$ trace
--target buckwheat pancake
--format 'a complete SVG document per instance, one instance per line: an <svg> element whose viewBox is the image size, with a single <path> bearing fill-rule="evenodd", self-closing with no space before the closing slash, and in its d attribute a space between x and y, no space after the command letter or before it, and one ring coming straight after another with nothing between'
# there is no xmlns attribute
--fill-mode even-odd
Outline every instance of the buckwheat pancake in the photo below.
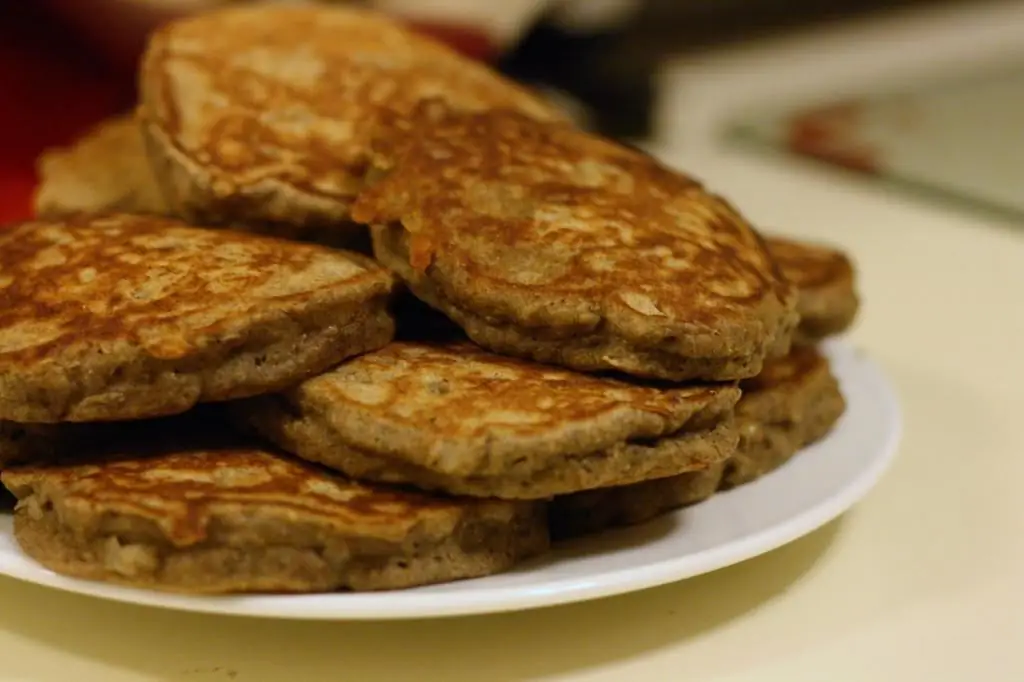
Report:
<svg viewBox="0 0 1024 682"><path fill-rule="evenodd" d="M459 114L432 101L418 108L416 116L396 121L375 145L373 181L353 206L354 219L372 225L375 256L409 285L410 291L457 322L476 343L494 351L584 371L616 370L636 376L673 380L728 380L757 375L766 355L785 352L795 320L795 291L780 277L759 236L734 209L690 178L660 165L650 157L556 122L539 122L509 110Z"/></svg>
<svg viewBox="0 0 1024 682"><path fill-rule="evenodd" d="M330 367L345 358L386 344L394 333L387 307L394 280L372 260L355 254L224 230L203 230L164 218L122 215L80 215L61 220L28 222L0 232L0 420L27 422L119 420L179 413L199 402L227 400L279 389Z"/></svg>
<svg viewBox="0 0 1024 682"><path fill-rule="evenodd" d="M827 359L813 346L796 346L785 358L767 363L765 369L758 377L742 382L743 396L736 408L736 416L740 426L740 446L727 464L723 477L723 487L732 487L751 481L783 464L802 447L823 438L845 411L846 404L837 380L831 372Z"/></svg>
<svg viewBox="0 0 1024 682"><path fill-rule="evenodd" d="M106 120L68 148L51 149L42 154L37 164L40 182L35 195L35 212L37 217L47 219L59 218L79 213L106 213L115 212L176 217L164 199L147 157L138 123L131 114ZM319 244L336 248L354 250L369 255L372 251L366 231L353 232L340 230L335 226L314 226L278 223L236 222L217 226L248 232Z"/></svg>
<svg viewBox="0 0 1024 682"><path fill-rule="evenodd" d="M455 106L475 109L507 105L541 118L561 116L546 103L492 71L433 40L419 35L381 14L357 8L314 6L300 7L262 6L218 10L169 24L152 37L140 70L142 127L163 191L176 213L195 220L218 223L247 222L299 225L324 225L341 230L355 227L347 221L351 201L363 183L372 132L383 115L405 116L422 97L440 97Z"/></svg>
<svg viewBox="0 0 1024 682"><path fill-rule="evenodd" d="M766 239L769 251L785 277L798 289L797 309L801 319L795 337L803 343L812 343L846 330L855 319L859 306L859 299L855 286L855 272L851 260L841 251L824 245L772 236Z"/></svg>
<svg viewBox="0 0 1024 682"><path fill-rule="evenodd" d="M41 218L53 218L80 212L118 212L163 215L168 211L147 159L139 127L132 114L106 119L68 147L45 150L37 162L37 172L41 180L34 197L35 214Z"/></svg>
<svg viewBox="0 0 1024 682"><path fill-rule="evenodd" d="M610 527L640 523L677 508L702 501L721 489L734 487L752 481L782 465L801 448L824 437L844 412L845 402L825 357L811 346L796 346L783 358L769 360L757 378L741 382L743 395L735 409L740 432L739 446L730 458L701 470L633 485L579 493L555 498L550 505L551 534L559 539L595 532Z"/></svg>
<svg viewBox="0 0 1024 682"><path fill-rule="evenodd" d="M737 438L731 415L740 391L734 386L716 385L677 387L644 386L542 366L493 355L466 343L393 343L275 396L263 396L232 405L238 417L285 450L358 479L407 484L457 494L515 499L537 499L574 491L639 481L705 467L732 455Z"/></svg>
<svg viewBox="0 0 1024 682"><path fill-rule="evenodd" d="M392 589L486 575L505 570L523 558L542 552L548 544L542 506L538 503L451 498L358 483L254 445L222 444L115 449L89 463L16 467L2 472L3 483L18 499L14 522L16 539L25 553L51 570L64 575L166 591L208 594L246 592L313 592Z"/></svg>
<svg viewBox="0 0 1024 682"><path fill-rule="evenodd" d="M558 541L597 533L608 529L641 524L678 508L706 500L718 491L726 463L724 461L705 468L670 477L650 480L635 484L587 491L553 498L548 505L549 531L552 539Z"/></svg>

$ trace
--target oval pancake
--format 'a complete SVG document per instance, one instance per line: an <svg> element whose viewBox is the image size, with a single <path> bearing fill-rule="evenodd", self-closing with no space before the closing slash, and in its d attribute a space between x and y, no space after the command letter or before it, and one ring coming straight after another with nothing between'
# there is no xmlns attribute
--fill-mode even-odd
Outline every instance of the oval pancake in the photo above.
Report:
<svg viewBox="0 0 1024 682"><path fill-rule="evenodd" d="M37 218L56 219L80 213L126 213L177 217L164 199L148 159L138 122L132 115L113 117L102 122L68 147L46 150L36 162L40 179L34 198L34 210ZM275 223L233 222L217 226L258 234L265 234L296 241L301 241L370 254L368 234L340 231L334 226L309 226Z"/></svg>
<svg viewBox="0 0 1024 682"><path fill-rule="evenodd" d="M394 280L372 260L350 253L225 230L204 230L163 218L114 214L90 216L84 214L62 220L28 222L0 232L0 419L24 422L85 421L131 419L182 412L198 402L227 400L279 389L325 369L354 354L384 345L392 338L394 325L387 308Z"/></svg>
<svg viewBox="0 0 1024 682"><path fill-rule="evenodd" d="M585 371L616 370L638 376L674 380L728 380L757 375L765 356L785 351L795 322L795 291L780 277L759 236L734 209L690 178L662 166L648 156L556 122L539 122L507 109L465 114L429 101L412 118L396 120L375 146L375 182L359 196L352 213L356 220L373 226L375 256L405 281L413 293L460 324L475 342L494 351Z"/></svg>
<svg viewBox="0 0 1024 682"><path fill-rule="evenodd" d="M542 118L560 116L550 106L489 69L428 38L416 34L383 15L354 7L260 7L223 9L172 23L153 36L143 60L140 76L140 111L148 144L164 193L176 214L208 223L252 222L352 229L348 219L350 203L363 182L372 130L383 115L406 115L423 96L438 96L461 108L508 106Z"/></svg>
<svg viewBox="0 0 1024 682"><path fill-rule="evenodd" d="M36 217L49 219L80 212L116 212L165 215L168 211L147 158L139 126L133 115L127 114L102 121L69 146L46 150L37 161L37 172L40 178L34 197L34 210Z"/></svg>
<svg viewBox="0 0 1024 682"><path fill-rule="evenodd" d="M639 481L708 466L729 456L737 444L731 410L740 393L734 385L698 385L682 387L642 386L499 357L466 343L393 343L275 396L263 396L231 405L239 419L287 451L360 479L406 484L458 494L516 499L539 499L567 492Z"/></svg>
<svg viewBox="0 0 1024 682"><path fill-rule="evenodd" d="M219 444L212 446L183 444L110 450L105 457L78 464L13 467L2 472L3 483L19 499L14 521L16 539L25 553L51 570L64 575L166 591L206 594L249 592L313 592L393 589L493 574L546 549L548 543L542 506L534 503L435 497L425 494L357 483L254 445Z"/></svg>
<svg viewBox="0 0 1024 682"><path fill-rule="evenodd" d="M759 377L741 382L743 394L735 409L741 437L735 453L727 459L701 470L633 485L586 492L554 498L549 513L552 536L560 539L597 532L610 527L641 523L672 510L707 499L717 491L751 482L781 466L802 448L824 437L844 413L846 404L836 379L830 371L828 360L813 346L795 346L787 356L769 360Z"/></svg>
<svg viewBox="0 0 1024 682"><path fill-rule="evenodd" d="M840 250L821 244L774 236L766 238L769 251L785 277L798 289L797 309L800 316L800 321L795 338L803 343L812 343L847 330L853 322L859 309L859 298L855 285L855 270L849 257Z"/></svg>
<svg viewBox="0 0 1024 682"><path fill-rule="evenodd" d="M845 411L846 404L837 379L832 373L827 358L813 346L797 345L786 357L769 362L761 374L740 384L744 394L736 408L736 417L740 427L740 446L725 468L722 485L727 488L747 483L779 467L802 447L824 437Z"/></svg>

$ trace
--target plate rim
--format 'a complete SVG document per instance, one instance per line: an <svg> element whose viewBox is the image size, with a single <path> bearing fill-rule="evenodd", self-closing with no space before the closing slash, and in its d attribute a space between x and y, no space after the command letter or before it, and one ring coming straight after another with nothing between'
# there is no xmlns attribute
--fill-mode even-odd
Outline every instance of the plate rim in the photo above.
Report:
<svg viewBox="0 0 1024 682"><path fill-rule="evenodd" d="M639 567L621 567L588 579L580 576L557 578L545 583L542 589L520 586L455 593L420 592L416 589L361 593L202 596L182 595L65 577L36 564L21 565L0 553L0 575L48 588L120 603L188 612L272 619L338 621L404 620L490 614L539 609L631 593L676 582L746 561L778 548L812 532L842 515L867 495L888 470L896 456L903 431L903 417L895 387L876 362L843 339L829 339L821 347L830 360L841 358L856 364L859 381L872 386L877 412L884 420L884 437L869 464L860 470L829 497L774 524L694 554L684 554ZM6 520L0 531L6 533L11 520ZM843 384L845 372L837 371L838 378Z"/></svg>

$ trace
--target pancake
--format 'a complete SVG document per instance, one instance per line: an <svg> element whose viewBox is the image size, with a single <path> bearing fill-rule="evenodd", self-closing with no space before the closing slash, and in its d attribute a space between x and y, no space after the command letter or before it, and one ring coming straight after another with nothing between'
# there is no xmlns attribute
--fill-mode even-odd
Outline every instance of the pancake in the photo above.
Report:
<svg viewBox="0 0 1024 682"><path fill-rule="evenodd" d="M715 385L677 387L643 386L561 370L493 355L466 343L393 343L275 396L263 396L231 405L236 417L289 452L359 479L404 484L457 494L514 499L539 499L562 493L640 481L706 467L732 454L737 438L731 416L739 391L735 386Z"/></svg>
<svg viewBox="0 0 1024 682"><path fill-rule="evenodd" d="M845 402L826 359L813 347L797 346L784 358L770 360L759 377L740 383L744 394L734 410L740 430L739 446L730 458L701 470L633 485L581 493L555 498L550 505L551 534L557 538L573 537L599 531L609 527L641 523L669 511L707 499L717 491L750 482L778 468L803 447L824 437L845 411Z"/></svg>
<svg viewBox="0 0 1024 682"><path fill-rule="evenodd" d="M0 476L18 500L14 524L16 541L30 557L58 574L157 590L203 594L250 592L314 592L394 589L497 573L548 547L542 507L537 503L433 497L420 493L357 483L255 445L206 438L186 439L184 443L157 447L137 444L112 449L86 463L8 468Z"/></svg>
<svg viewBox="0 0 1024 682"><path fill-rule="evenodd" d="M855 271L851 260L841 251L824 245L772 236L766 240L769 251L785 277L798 289L797 309L800 316L800 321L795 338L802 343L808 344L845 331L853 323L859 308L859 299L855 286Z"/></svg>
<svg viewBox="0 0 1024 682"><path fill-rule="evenodd" d="M148 159L138 123L131 115L110 118L102 122L68 148L58 148L45 151L36 164L40 178L34 200L36 217L56 220L79 213L107 213L114 212L175 217L171 208L164 200ZM226 226L236 230L279 237L371 254L368 234L361 232L340 231L334 226L309 226L277 223L233 222Z"/></svg>
<svg viewBox="0 0 1024 682"><path fill-rule="evenodd" d="M801 448L824 437L845 411L846 404L837 380L831 372L827 359L813 346L797 346L786 358L768 363L764 371L756 378L742 382L743 396L735 409L740 428L740 446L725 468L722 484L726 488L749 482L779 467Z"/></svg>
<svg viewBox="0 0 1024 682"><path fill-rule="evenodd" d="M387 272L364 256L223 230L202 230L163 218L112 214L25 223L0 233L0 419L21 422L91 421L132 419L181 413L199 402L228 400L280 389L320 372L350 356L382 346L391 339L394 324L386 309L394 281Z"/></svg>
<svg viewBox="0 0 1024 682"><path fill-rule="evenodd" d="M423 96L441 97L455 106L475 109L506 105L543 118L559 116L550 106L498 74L431 39L416 34L383 15L358 8L317 6L299 7L261 6L218 10L170 23L152 37L142 63L140 77L140 111L148 148L162 188L175 213L195 221L220 224L237 222L355 229L348 220L351 201L363 183L372 131L382 115L406 115Z"/></svg>
<svg viewBox="0 0 1024 682"><path fill-rule="evenodd" d="M757 375L766 356L785 352L795 320L795 292L778 273L759 236L735 210L691 179L660 165L650 157L559 123L542 123L506 109L465 115L431 101L418 108L416 116L392 122L376 144L371 186L361 194L352 211L355 220L372 225L375 256L409 285L411 292L461 325L473 341L495 352L585 371L618 371L636 376L669 380L730 380Z"/></svg>
<svg viewBox="0 0 1024 682"><path fill-rule="evenodd" d="M113 117L101 122L68 147L48 149L37 160L37 170L40 180L34 198L34 209L37 217L50 219L80 212L118 212L163 215L168 211L146 157L142 136L132 114Z"/></svg>

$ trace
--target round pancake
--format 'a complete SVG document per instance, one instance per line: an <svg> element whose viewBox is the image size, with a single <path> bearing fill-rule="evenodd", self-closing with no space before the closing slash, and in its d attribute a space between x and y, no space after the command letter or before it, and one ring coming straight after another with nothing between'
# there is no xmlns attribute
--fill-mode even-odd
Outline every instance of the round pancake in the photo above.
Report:
<svg viewBox="0 0 1024 682"><path fill-rule="evenodd" d="M118 212L163 215L168 211L148 161L139 127L131 114L110 118L100 123L69 147L46 150L37 161L37 170L40 180L34 198L34 208L37 217L50 219L80 212Z"/></svg>
<svg viewBox="0 0 1024 682"><path fill-rule="evenodd" d="M48 219L60 218L80 213L107 213L114 212L177 217L164 199L148 159L138 123L131 115L107 119L68 148L54 149L44 152L37 164L41 180L35 196L35 210L37 217ZM369 236L365 231L338 230L336 225L324 226L309 226L277 223L233 222L228 227L236 230L319 244L335 248L348 249L371 255Z"/></svg>
<svg viewBox="0 0 1024 682"><path fill-rule="evenodd" d="M740 383L744 393L735 409L741 435L738 448L730 458L701 470L632 485L557 497L550 503L549 520L552 536L559 539L593 533L611 527L641 523L677 508L702 501L721 489L734 487L754 480L780 466L803 447L825 436L845 410L845 401L824 357L812 347L799 346L783 358L768 360L760 377Z"/></svg>
<svg viewBox="0 0 1024 682"><path fill-rule="evenodd" d="M209 594L245 592L311 592L394 589L496 573L548 547L542 507L533 503L432 497L419 493L357 483L253 446L170 448L158 453L129 451L88 464L11 468L2 473L3 482L18 498L14 535L25 553L54 572L69 576L168 591Z"/></svg>
<svg viewBox="0 0 1024 682"><path fill-rule="evenodd" d="M417 35L381 14L353 7L259 7L225 9L171 23L152 38L142 64L140 78L142 127L164 192L176 213L195 220L218 223L249 222L301 225L324 225L338 229L353 229L347 220L352 199L361 186L366 169L371 134L383 114L404 116L424 96L438 96L461 108L511 106L538 117L558 116L550 106L483 66L430 39Z"/></svg>
<svg viewBox="0 0 1024 682"><path fill-rule="evenodd" d="M393 334L393 323L386 309L394 280L370 259L354 254L223 230L203 230L162 218L124 215L90 216L82 215L63 220L31 222L0 232L0 420L31 422L117 420L181 413L198 402L227 400L279 389L325 369L350 356L386 344Z"/></svg>
<svg viewBox="0 0 1024 682"><path fill-rule="evenodd" d="M559 123L542 123L505 109L475 114L457 113L430 101L413 118L396 121L376 144L374 183L362 193L352 209L355 220L373 225L374 251L379 260L402 278L416 295L457 322L475 342L494 351L585 371L616 370L637 376L674 380L728 380L757 375L766 354L785 352L795 320L795 291L780 277L759 236L736 211L688 177L665 168L647 156Z"/></svg>
<svg viewBox="0 0 1024 682"><path fill-rule="evenodd" d="M740 391L734 386L715 385L678 387L642 386L499 357L468 344L394 343L378 351L361 356L277 396L262 396L230 406L241 420L289 452L339 470L353 478L414 485L459 494L516 499L538 499L579 490L630 483L705 467L730 455L737 444L731 413Z"/></svg>
<svg viewBox="0 0 1024 682"><path fill-rule="evenodd" d="M549 530L552 540L559 541L596 533L612 528L634 525L646 522L668 512L709 498L718 490L725 464L724 461L707 468L670 477L651 480L635 484L582 492L554 498L549 505Z"/></svg>
<svg viewBox="0 0 1024 682"><path fill-rule="evenodd" d="M803 343L812 343L844 331L851 325L859 309L859 298L855 288L855 271L851 261L842 251L822 245L773 236L766 239L768 249L783 274L798 290L797 309L800 319L795 338Z"/></svg>
<svg viewBox="0 0 1024 682"><path fill-rule="evenodd" d="M758 377L742 382L743 396L736 408L736 417L740 427L740 446L725 468L722 487L733 487L753 480L783 464L802 447L823 438L844 412L846 405L837 380L831 372L827 359L815 347L798 345L784 358L767 363L764 370Z"/></svg>

